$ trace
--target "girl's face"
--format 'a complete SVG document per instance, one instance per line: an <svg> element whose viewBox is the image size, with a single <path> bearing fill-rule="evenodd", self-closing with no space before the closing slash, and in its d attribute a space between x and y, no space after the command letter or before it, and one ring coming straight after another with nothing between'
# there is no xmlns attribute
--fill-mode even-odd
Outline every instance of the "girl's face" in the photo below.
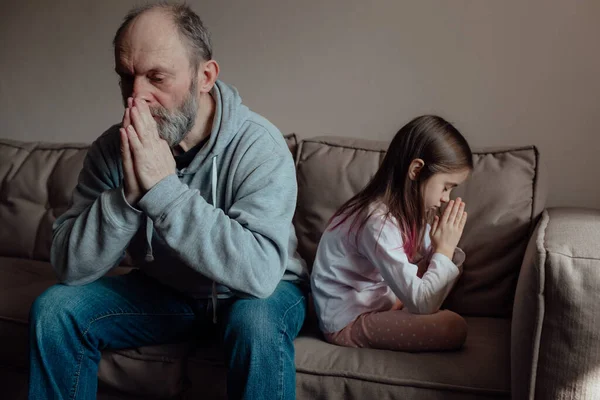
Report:
<svg viewBox="0 0 600 400"><path fill-rule="evenodd" d="M439 173L435 174L425 181L423 187L423 195L425 211L435 210L443 204L448 202L450 198L450 194L453 188L463 183L467 178L470 172L469 169L450 173Z"/></svg>

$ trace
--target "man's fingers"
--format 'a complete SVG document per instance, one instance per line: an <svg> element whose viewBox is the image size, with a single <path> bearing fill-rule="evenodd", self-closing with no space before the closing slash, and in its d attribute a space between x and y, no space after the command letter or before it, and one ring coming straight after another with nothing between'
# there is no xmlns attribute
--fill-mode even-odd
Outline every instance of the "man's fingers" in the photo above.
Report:
<svg viewBox="0 0 600 400"><path fill-rule="evenodd" d="M122 125L123 128L127 128L130 124L131 126L130 108L126 108L124 114Z"/></svg>
<svg viewBox="0 0 600 400"><path fill-rule="evenodd" d="M122 121L122 128L127 128L131 123L130 114L130 110L132 106L132 99L130 96L127 100L127 105L125 109Z"/></svg>
<svg viewBox="0 0 600 400"><path fill-rule="evenodd" d="M130 161L131 157L129 147L129 143L128 135L125 129L120 127L119 132L120 130L121 153L122 159L124 163L128 158Z"/></svg>
<svg viewBox="0 0 600 400"><path fill-rule="evenodd" d="M145 124L139 112L139 109L135 106L133 106L130 111L131 119L132 124L135 129L135 131L138 135L140 141L143 142L145 138L146 129Z"/></svg>
<svg viewBox="0 0 600 400"><path fill-rule="evenodd" d="M128 129L127 127L128 144L131 150L132 157L134 158L139 155L143 150L143 145L140 140L139 136L134 127L134 125L129 125Z"/></svg>
<svg viewBox="0 0 600 400"><path fill-rule="evenodd" d="M123 166L124 178L129 185L129 180L133 178L134 171L133 168L133 162L130 148L129 143L129 136L125 128L120 128L121 144L121 153Z"/></svg>
<svg viewBox="0 0 600 400"><path fill-rule="evenodd" d="M140 98L135 98L133 101L134 106L136 107L141 117L145 127L150 130L147 132L150 134L156 132L150 129L155 123L148 105L147 102Z"/></svg>
<svg viewBox="0 0 600 400"><path fill-rule="evenodd" d="M139 98L134 98L133 101L134 106L136 106L144 116L144 118L149 117L151 118L151 113L148 105L147 102L142 99L138 97Z"/></svg>

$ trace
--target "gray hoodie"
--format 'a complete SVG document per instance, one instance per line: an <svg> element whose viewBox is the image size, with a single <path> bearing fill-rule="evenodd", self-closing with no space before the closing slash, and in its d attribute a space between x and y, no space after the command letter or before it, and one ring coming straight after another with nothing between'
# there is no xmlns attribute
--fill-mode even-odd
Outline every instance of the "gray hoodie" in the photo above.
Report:
<svg viewBox="0 0 600 400"><path fill-rule="evenodd" d="M99 278L120 262L128 248L135 263L144 273L194 298L222 298L234 295L263 298L269 296L282 278L291 280L308 279L306 264L296 253L297 241L292 221L296 203L297 185L293 159L281 134L275 126L243 105L237 91L219 80L211 93L216 104L211 136L189 165L160 181L139 200L136 210L125 199L122 187L123 174L120 152L119 125L113 126L93 143L88 152L68 211L57 219L54 225L51 261L61 282L71 285L86 284Z"/></svg>

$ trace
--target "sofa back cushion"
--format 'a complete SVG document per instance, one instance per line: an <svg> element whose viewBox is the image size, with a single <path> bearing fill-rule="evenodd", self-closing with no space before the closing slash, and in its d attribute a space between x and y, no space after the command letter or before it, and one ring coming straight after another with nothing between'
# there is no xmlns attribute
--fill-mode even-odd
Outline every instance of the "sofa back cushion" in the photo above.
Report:
<svg viewBox="0 0 600 400"><path fill-rule="evenodd" d="M0 256L20 257L48 261L52 236L52 225L57 216L66 211L89 145L77 144L51 144L0 140Z"/></svg>
<svg viewBox="0 0 600 400"><path fill-rule="evenodd" d="M49 260L52 235L52 225L57 217L67 210L89 145L60 143L55 144L28 142L0 139L0 256L17 257L41 260ZM298 145L295 134L289 134L284 137L294 157Z"/></svg>
<svg viewBox="0 0 600 400"><path fill-rule="evenodd" d="M467 255L463 275L446 301L444 307L466 315L489 316L508 316L511 312L518 274L530 233L545 204L545 191L539 183L539 156L535 146L474 152L474 170L470 178L462 185L453 191L453 197L461 196L466 203L469 216L460 245ZM299 240L299 251L311 267L313 262L320 237L329 219L342 204L365 186L377 170L389 143L366 140L328 137L301 141L297 161L299 193L295 224Z"/></svg>

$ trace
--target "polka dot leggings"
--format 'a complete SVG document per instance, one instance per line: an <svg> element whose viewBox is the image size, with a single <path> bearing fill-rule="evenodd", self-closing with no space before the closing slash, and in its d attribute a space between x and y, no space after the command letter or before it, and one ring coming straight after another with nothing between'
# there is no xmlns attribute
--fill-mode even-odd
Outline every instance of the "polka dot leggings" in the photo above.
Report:
<svg viewBox="0 0 600 400"><path fill-rule="evenodd" d="M387 311L366 313L361 315L343 329L337 332L324 334L328 342L338 345L349 347L382 349L412 352L451 350L458 349L464 344L467 333L467 324L462 317L451 311L443 310L433 314L426 315L412 314L404 310L393 310Z"/></svg>

